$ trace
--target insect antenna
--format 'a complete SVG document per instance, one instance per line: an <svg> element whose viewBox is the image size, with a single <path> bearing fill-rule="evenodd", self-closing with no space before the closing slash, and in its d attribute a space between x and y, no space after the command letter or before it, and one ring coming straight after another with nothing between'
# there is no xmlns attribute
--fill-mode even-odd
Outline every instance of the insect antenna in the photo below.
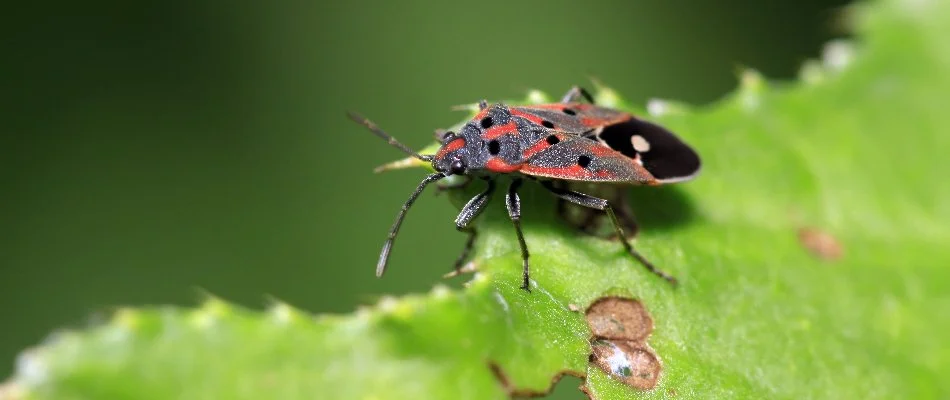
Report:
<svg viewBox="0 0 950 400"><path fill-rule="evenodd" d="M381 277L385 271L393 243L396 236L408 210L423 191L428 184L446 177L443 173L434 173L426 177L417 187L403 205L393 225L383 246L377 265L376 273L377 277Z"/></svg>
<svg viewBox="0 0 950 400"><path fill-rule="evenodd" d="M399 149L405 153L420 160L428 162L432 160L432 155L421 155L398 141L393 137L382 130L374 123L361 115L348 111L347 114L351 120L364 126L376 135L385 140L391 145Z"/></svg>

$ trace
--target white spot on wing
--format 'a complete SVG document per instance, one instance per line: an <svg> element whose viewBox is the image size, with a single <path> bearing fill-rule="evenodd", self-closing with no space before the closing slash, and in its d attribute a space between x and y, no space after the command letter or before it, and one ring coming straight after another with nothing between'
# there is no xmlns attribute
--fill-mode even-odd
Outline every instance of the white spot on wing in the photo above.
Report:
<svg viewBox="0 0 950 400"><path fill-rule="evenodd" d="M650 144L645 138L640 135L633 135L631 138L631 143L633 147L637 152L644 153L650 151Z"/></svg>

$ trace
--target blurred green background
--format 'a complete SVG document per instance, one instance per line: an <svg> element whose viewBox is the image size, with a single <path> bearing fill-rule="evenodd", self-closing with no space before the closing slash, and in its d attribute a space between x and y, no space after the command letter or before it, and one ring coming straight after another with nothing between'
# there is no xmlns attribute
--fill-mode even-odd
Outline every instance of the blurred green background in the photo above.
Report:
<svg viewBox="0 0 950 400"><path fill-rule="evenodd" d="M417 0L394 2L175 2L62 2L6 5L1 25L3 60L0 64L0 191L0 379L11 372L16 354L58 328L86 326L120 305L194 304L205 291L256 309L275 297L313 312L345 312L382 294L428 290L449 269L464 240L451 223L456 212L446 199L424 194L406 221L385 280L374 279L373 271L380 246L396 212L422 174L419 170L373 175L372 168L402 155L344 117L347 108L363 113L413 147L429 144L434 129L451 125L464 117L448 107L482 99L520 98L531 87L557 95L593 75L637 103L656 96L704 105L733 88L737 66L753 66L773 78L793 78L802 60L817 56L824 41L844 34L840 1L564 1L512 2L496 0L450 4Z"/></svg>

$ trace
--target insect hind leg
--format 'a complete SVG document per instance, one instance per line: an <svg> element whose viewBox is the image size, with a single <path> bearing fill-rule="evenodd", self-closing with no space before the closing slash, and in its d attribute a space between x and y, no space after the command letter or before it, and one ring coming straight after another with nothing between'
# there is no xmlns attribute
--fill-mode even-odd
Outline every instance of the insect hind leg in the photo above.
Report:
<svg viewBox="0 0 950 400"><path fill-rule="evenodd" d="M621 241L626 251L648 270L652 273L674 285L678 284L675 278L659 269L643 256L637 252L627 240L616 214L607 200L591 196L581 193L565 189L558 188L554 186L549 182L540 182L544 187L560 198L579 205L605 211L613 224L617 236Z"/></svg>
<svg viewBox="0 0 950 400"><path fill-rule="evenodd" d="M530 292L530 285L529 287L530 278L529 259L530 255L528 251L520 221L521 217L521 207L520 198L517 192L522 183L522 179L514 179L511 184L506 195L506 207L510 218L515 228L521 252L523 268L521 289Z"/></svg>
<svg viewBox="0 0 950 400"><path fill-rule="evenodd" d="M579 86L574 85L562 98L560 103L573 103L577 102L582 98L588 101L589 103L594 104L595 102L593 98L589 92L585 89Z"/></svg>
<svg viewBox="0 0 950 400"><path fill-rule="evenodd" d="M617 239L616 233L609 221L605 221L606 215L599 210L572 203L558 196L556 200L556 213L561 219L572 227L585 234L611 239ZM635 237L639 229L638 225L634 217L628 201L626 187L602 186L588 186L587 189L597 191L589 195L608 200L612 206L627 238L631 239ZM571 189L586 191L564 181L558 180L550 180L551 185L560 189ZM604 230L609 227L609 231Z"/></svg>

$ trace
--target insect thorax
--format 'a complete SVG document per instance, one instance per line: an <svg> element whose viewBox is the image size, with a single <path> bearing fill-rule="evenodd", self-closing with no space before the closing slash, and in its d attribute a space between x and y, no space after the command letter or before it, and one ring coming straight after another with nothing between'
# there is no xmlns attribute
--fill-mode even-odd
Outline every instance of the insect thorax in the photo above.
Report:
<svg viewBox="0 0 950 400"><path fill-rule="evenodd" d="M448 170L453 163L461 161L464 165L467 173L485 172L504 173L491 167L500 165L517 166L524 163L523 150L533 143L548 135L545 128L519 117L513 117L507 107L502 105L495 105L480 114L461 128L458 133L446 138L433 164L437 170Z"/></svg>

